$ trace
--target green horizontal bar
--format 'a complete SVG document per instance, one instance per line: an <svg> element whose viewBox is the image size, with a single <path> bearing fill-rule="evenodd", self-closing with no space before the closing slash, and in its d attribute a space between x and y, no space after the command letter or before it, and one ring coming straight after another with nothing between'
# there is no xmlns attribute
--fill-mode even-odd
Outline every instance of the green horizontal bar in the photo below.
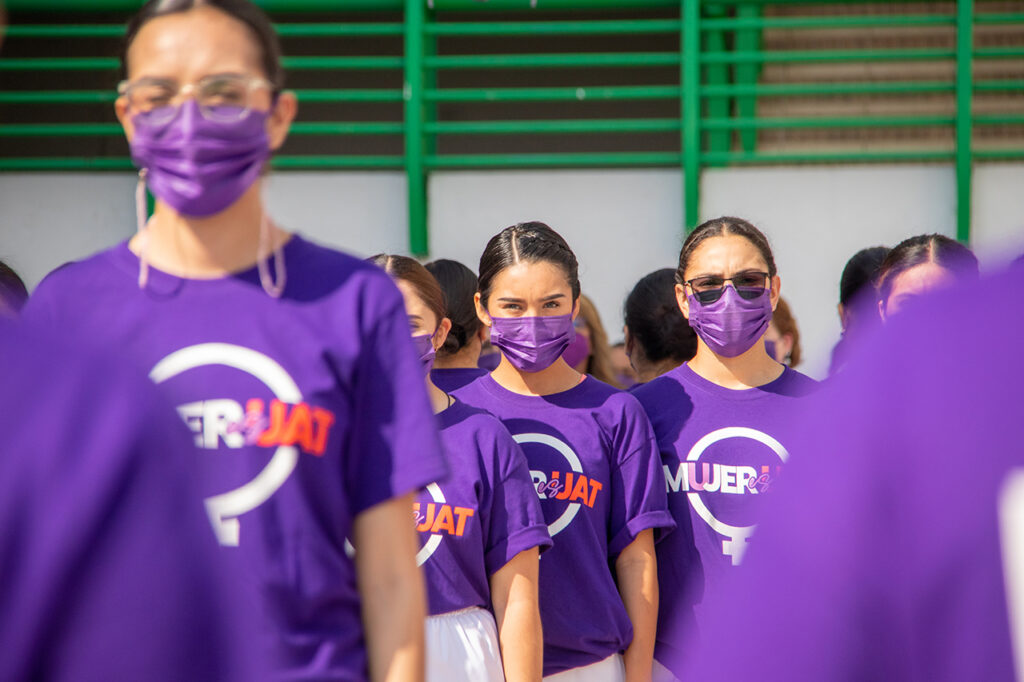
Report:
<svg viewBox="0 0 1024 682"><path fill-rule="evenodd" d="M977 49L973 52L973 56L977 58L1003 58L1024 57L1024 47L992 47L990 48L981 48Z"/></svg>
<svg viewBox="0 0 1024 682"><path fill-rule="evenodd" d="M974 24L1001 24L1024 23L1024 13L976 13L973 18Z"/></svg>
<svg viewBox="0 0 1024 682"><path fill-rule="evenodd" d="M44 103L63 104L110 103L117 99L117 94L114 90L104 91L86 91L10 91L6 92L0 91L0 104L39 104Z"/></svg>
<svg viewBox="0 0 1024 682"><path fill-rule="evenodd" d="M541 0L540 8L551 10L559 9L564 10L586 10L634 8L654 8L663 7L678 8L680 0L610 0ZM531 4L531 0L489 0L485 3L478 0L434 0L433 7L436 11L465 10L487 11L508 10L531 10L536 11L535 4Z"/></svg>
<svg viewBox="0 0 1024 682"><path fill-rule="evenodd" d="M681 91L678 86L620 86L602 87L589 86L583 87L464 89L451 88L438 90L427 90L424 97L428 101L481 102L524 101L577 101L600 100L648 100L675 99L679 97Z"/></svg>
<svg viewBox="0 0 1024 682"><path fill-rule="evenodd" d="M97 57L86 57L82 58L20 58L0 59L0 71L51 70L115 70L120 68L120 62L119 58Z"/></svg>
<svg viewBox="0 0 1024 682"><path fill-rule="evenodd" d="M803 163L885 162L900 161L952 161L955 155L953 151L930 151L885 151L815 152L811 153L803 152L762 153L754 152L706 152L701 155L701 161L710 166L722 166L735 163L776 164Z"/></svg>
<svg viewBox="0 0 1024 682"><path fill-rule="evenodd" d="M954 50L927 48L929 49L881 50L870 49L856 50L787 50L760 52L758 51L706 52L701 55L701 62L709 64L734 63L752 63L767 62L776 63L858 61L898 61L951 59L955 57Z"/></svg>
<svg viewBox="0 0 1024 682"><path fill-rule="evenodd" d="M681 30L681 21L677 19L654 19L650 20L609 20L583 21L461 22L429 23L424 28L426 35L445 36L512 35L586 35L627 33L632 34L677 32Z"/></svg>
<svg viewBox="0 0 1024 682"><path fill-rule="evenodd" d="M917 126L952 125L955 121L955 116L865 116L843 117L777 117L755 118L707 118L702 120L700 124L703 129L710 130L801 128L864 127Z"/></svg>
<svg viewBox="0 0 1024 682"><path fill-rule="evenodd" d="M401 56L307 56L303 57L283 57L282 62L284 67L290 69L307 69L311 70L334 69L395 69L402 68L404 62Z"/></svg>
<svg viewBox="0 0 1024 682"><path fill-rule="evenodd" d="M106 103L113 102L117 97L117 93L112 90L92 91L75 91L26 91L0 92L0 104L35 104L44 103L63 104ZM402 94L400 90L369 89L338 90L322 89L294 90L300 102L402 102Z"/></svg>
<svg viewBox="0 0 1024 682"><path fill-rule="evenodd" d="M809 83L753 84L717 85L703 85L700 92L703 97L831 95L850 94L888 94L950 92L955 90L955 83L940 81L912 81L910 82L843 82Z"/></svg>
<svg viewBox="0 0 1024 682"><path fill-rule="evenodd" d="M49 158L0 158L0 171L60 171L83 170L132 170L134 166L128 157L108 158L71 158L53 157ZM309 156L291 155L272 158L272 164L275 168L290 169L342 169L353 168L376 169L399 169L403 167L403 158L399 156L339 156Z"/></svg>
<svg viewBox="0 0 1024 682"><path fill-rule="evenodd" d="M0 124L0 137L11 137L34 136L43 137L123 135L123 130L118 123L68 123L66 124ZM291 126L290 133L300 135L357 135L402 134L405 126L399 122L296 122Z"/></svg>
<svg viewBox="0 0 1024 682"><path fill-rule="evenodd" d="M971 119L976 124L995 125L1017 125L1024 124L1024 114L975 114Z"/></svg>
<svg viewBox="0 0 1024 682"><path fill-rule="evenodd" d="M646 52L644 53L582 53L474 55L440 56L427 57L424 61L426 67L438 69L447 68L509 68L556 67L637 66L679 65L680 55L676 52Z"/></svg>
<svg viewBox="0 0 1024 682"><path fill-rule="evenodd" d="M955 16L949 15L917 14L919 15L822 16L782 17L742 17L718 19L711 18L701 20L701 30L774 29L838 29L860 27L886 27L931 26L935 25L956 26Z"/></svg>
<svg viewBox="0 0 1024 682"><path fill-rule="evenodd" d="M632 132L649 132L680 131L682 122L678 119L595 119L593 120L541 120L495 121L443 122L428 123L424 127L425 132L436 134L502 134L519 133L538 134L561 133Z"/></svg>
<svg viewBox="0 0 1024 682"><path fill-rule="evenodd" d="M283 23L275 24L276 32L283 37L326 37L403 35L404 26L400 23L371 23ZM64 25L55 24L51 25L13 25L7 28L7 36L14 38L104 38L113 37L118 38L124 36L125 26L120 24Z"/></svg>
<svg viewBox="0 0 1024 682"><path fill-rule="evenodd" d="M427 168L438 169L475 168L546 167L607 167L630 166L678 166L681 162L681 154L672 152L619 152L615 153L515 154L479 154L426 156Z"/></svg>
<svg viewBox="0 0 1024 682"><path fill-rule="evenodd" d="M1024 80L992 80L988 81L975 81L974 86L975 90L984 92L1001 91L1024 90Z"/></svg>
<svg viewBox="0 0 1024 682"><path fill-rule="evenodd" d="M973 155L976 160L1011 160L1024 159L1024 147L1017 149L997 149L993 150L973 149Z"/></svg>

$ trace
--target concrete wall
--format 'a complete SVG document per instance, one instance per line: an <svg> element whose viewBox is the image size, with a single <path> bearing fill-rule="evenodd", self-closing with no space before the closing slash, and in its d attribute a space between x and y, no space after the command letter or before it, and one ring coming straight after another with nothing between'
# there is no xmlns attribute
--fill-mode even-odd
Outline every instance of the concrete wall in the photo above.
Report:
<svg viewBox="0 0 1024 682"><path fill-rule="evenodd" d="M846 259L861 247L892 243L922 232L955 233L955 186L952 168L935 165L900 165L721 169L704 172L701 218L728 214L746 217L764 230L773 244L786 298L792 304L801 329L808 373L822 377L839 330L835 309L839 275ZM510 223L534 219L546 221L565 236L580 259L583 290L596 301L613 342L621 337L621 304L634 283L648 271L675 264L682 236L682 179L679 170L660 170L444 172L432 175L429 188L432 256L461 259L474 270L487 239ZM132 196L135 178L129 174L5 174L0 175L0 254L34 286L51 268L122 240L134 231ZM267 180L267 202L279 223L319 241L365 255L380 251L403 252L407 244L405 181L401 173L280 172ZM1024 164L988 164L975 170L972 244L986 266L999 267L1024 251Z"/></svg>

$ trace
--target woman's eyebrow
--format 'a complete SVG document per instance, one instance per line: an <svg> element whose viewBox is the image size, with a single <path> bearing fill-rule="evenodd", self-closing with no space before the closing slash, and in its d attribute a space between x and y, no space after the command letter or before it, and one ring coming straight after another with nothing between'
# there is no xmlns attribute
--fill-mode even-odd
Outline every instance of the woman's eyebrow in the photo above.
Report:
<svg viewBox="0 0 1024 682"><path fill-rule="evenodd" d="M546 296L540 300L543 302L545 302L561 298L565 298L565 294L561 293L557 293Z"/></svg>

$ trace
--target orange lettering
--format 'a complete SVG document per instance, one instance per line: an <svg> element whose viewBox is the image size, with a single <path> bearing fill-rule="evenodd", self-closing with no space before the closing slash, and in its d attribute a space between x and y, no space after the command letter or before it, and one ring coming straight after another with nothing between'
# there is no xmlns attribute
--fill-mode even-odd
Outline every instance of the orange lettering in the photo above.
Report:
<svg viewBox="0 0 1024 682"><path fill-rule="evenodd" d="M574 502L580 500L586 505L589 493L587 485L587 478L581 475L577 477L577 482L572 492L570 502Z"/></svg>
<svg viewBox="0 0 1024 682"><path fill-rule="evenodd" d="M587 504L588 507L593 508L597 492L601 490L604 486L599 482L591 479L590 484L591 489L589 502Z"/></svg>
<svg viewBox="0 0 1024 682"><path fill-rule="evenodd" d="M435 503L427 503L427 511L424 522L418 525L417 526L417 531L423 532L429 530L434 521L435 509Z"/></svg>
<svg viewBox="0 0 1024 682"><path fill-rule="evenodd" d="M455 534L460 537L463 536L466 520L474 516L474 510L471 508L459 507L455 507L455 513L458 518Z"/></svg>
<svg viewBox="0 0 1024 682"><path fill-rule="evenodd" d="M573 483L573 473L567 471L564 489L555 496L555 499L564 500L569 497L572 491Z"/></svg>
<svg viewBox="0 0 1024 682"><path fill-rule="evenodd" d="M309 406L304 403L298 403L293 407L281 439L282 443L287 445L296 444L303 450L307 452L313 452L313 427L312 418Z"/></svg>
<svg viewBox="0 0 1024 682"><path fill-rule="evenodd" d="M442 505L439 510L437 516L431 529L431 533L437 533L442 530L446 530L450 534L455 534L455 522L450 505Z"/></svg>
<svg viewBox="0 0 1024 682"><path fill-rule="evenodd" d="M334 415L329 411L323 408L315 407L312 414L316 429L316 435L311 452L315 455L321 456L325 453L329 432L331 427L335 421Z"/></svg>
<svg viewBox="0 0 1024 682"><path fill-rule="evenodd" d="M280 444L284 420L287 410L287 405L276 399L271 401L270 406L270 420L269 427L260 436L258 440L258 445L267 447Z"/></svg>

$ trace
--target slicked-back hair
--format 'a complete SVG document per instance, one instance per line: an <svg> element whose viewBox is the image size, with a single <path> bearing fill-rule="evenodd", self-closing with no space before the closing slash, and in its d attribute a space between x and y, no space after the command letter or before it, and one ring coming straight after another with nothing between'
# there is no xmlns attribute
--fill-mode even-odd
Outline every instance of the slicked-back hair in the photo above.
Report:
<svg viewBox="0 0 1024 682"><path fill-rule="evenodd" d="M453 355L459 352L478 331L481 324L475 309L474 296L478 289L478 278L468 267L457 261L446 259L440 259L426 264L425 268L434 276L443 291L447 307L447 316L453 325L439 353L443 355Z"/></svg>
<svg viewBox="0 0 1024 682"><path fill-rule="evenodd" d="M388 273L394 280L408 283L427 307L435 314L438 325L447 315L447 308L444 294L436 279L424 266L414 259L406 256L386 254L377 254L367 259Z"/></svg>
<svg viewBox="0 0 1024 682"><path fill-rule="evenodd" d="M507 227L489 241L481 257L479 267L479 289L482 305L486 308L495 277L504 270L520 262L548 262L561 268L565 273L572 292L572 301L574 305L580 294L581 289L578 274L578 261L565 240L545 223L533 221L521 223Z"/></svg>
<svg viewBox="0 0 1024 682"><path fill-rule="evenodd" d="M977 278L979 274L979 266L977 258L969 249L953 239L939 234L925 234L909 238L900 243L890 251L880 266L877 283L879 301L888 301L894 280L903 272L923 263L932 262L949 271L959 278Z"/></svg>
<svg viewBox="0 0 1024 682"><path fill-rule="evenodd" d="M766 263L769 275L773 277L778 273L771 248L765 235L753 225L744 219L726 216L706 221L697 227L685 240L679 255L678 266L676 272L676 282L682 285L685 281L685 273L694 250L707 239L725 235L735 235L743 237L753 244L761 254Z"/></svg>

